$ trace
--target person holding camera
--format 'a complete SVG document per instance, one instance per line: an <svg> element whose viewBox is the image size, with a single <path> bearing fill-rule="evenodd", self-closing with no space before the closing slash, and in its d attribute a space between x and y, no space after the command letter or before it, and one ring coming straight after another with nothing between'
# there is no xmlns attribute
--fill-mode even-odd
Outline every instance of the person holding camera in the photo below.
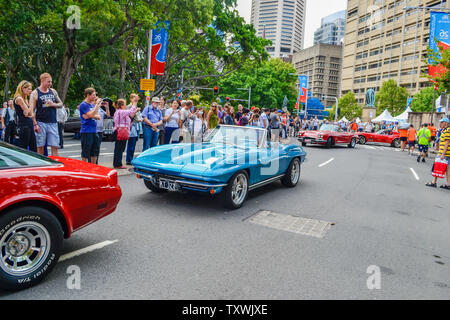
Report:
<svg viewBox="0 0 450 320"><path fill-rule="evenodd" d="M93 163L97 163L99 152L99 147L97 131L97 124L96 120L101 120L98 111L102 103L102 99L97 99L97 94L94 88L88 88L84 90L85 99L79 106L81 122L80 136L81 136L82 161Z"/></svg>

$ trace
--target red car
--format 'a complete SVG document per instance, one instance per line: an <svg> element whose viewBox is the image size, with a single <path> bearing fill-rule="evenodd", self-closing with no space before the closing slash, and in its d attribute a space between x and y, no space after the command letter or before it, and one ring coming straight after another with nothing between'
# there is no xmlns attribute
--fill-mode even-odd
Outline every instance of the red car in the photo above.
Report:
<svg viewBox="0 0 450 320"><path fill-rule="evenodd" d="M399 132L394 131L386 129L382 130L379 130L379 131L375 133L363 132L359 132L357 133L358 137L358 142L361 144L372 143L381 143L388 144L393 147L398 148L400 147L400 136Z"/></svg>
<svg viewBox="0 0 450 320"><path fill-rule="evenodd" d="M354 148L357 142L358 137L354 133L344 132L338 125L328 124L323 124L318 131L299 131L298 138L305 147L308 143L313 144L325 145L328 149L335 145L342 144L346 145L351 148Z"/></svg>
<svg viewBox="0 0 450 320"><path fill-rule="evenodd" d="M27 288L39 282L51 271L58 261L61 253L64 238L69 238L72 233L98 220L115 211L122 194L116 171L111 169L71 159L56 157L46 157L0 142L0 289L15 290Z"/></svg>

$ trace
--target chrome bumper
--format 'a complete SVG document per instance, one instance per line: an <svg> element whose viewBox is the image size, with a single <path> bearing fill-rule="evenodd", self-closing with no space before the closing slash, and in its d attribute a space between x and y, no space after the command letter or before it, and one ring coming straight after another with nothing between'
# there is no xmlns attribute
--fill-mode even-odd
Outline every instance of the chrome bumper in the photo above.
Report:
<svg viewBox="0 0 450 320"><path fill-rule="evenodd" d="M226 184L213 184L207 183L197 182L181 179L176 179L166 178L178 184L183 187L183 186L192 188L197 189L205 190L219 188L225 187L228 185ZM144 173L134 170L134 173L139 176L153 181L153 182L157 183L158 176L156 178L154 174Z"/></svg>

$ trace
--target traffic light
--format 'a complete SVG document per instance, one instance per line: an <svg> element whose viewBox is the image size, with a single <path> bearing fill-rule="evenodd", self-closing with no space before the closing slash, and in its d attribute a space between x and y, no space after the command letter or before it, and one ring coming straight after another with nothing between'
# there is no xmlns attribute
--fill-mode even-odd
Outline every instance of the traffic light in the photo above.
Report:
<svg viewBox="0 0 450 320"><path fill-rule="evenodd" d="M325 99L325 94L322 94L322 99L320 100L324 101Z"/></svg>
<svg viewBox="0 0 450 320"><path fill-rule="evenodd" d="M230 101L230 97L226 97L226 101L229 102Z"/></svg>
<svg viewBox="0 0 450 320"><path fill-rule="evenodd" d="M218 86L214 86L213 90L214 88L214 94L216 94L216 96L219 92L219 87Z"/></svg>
<svg viewBox="0 0 450 320"><path fill-rule="evenodd" d="M340 113L340 108L337 108L337 114L339 117Z"/></svg>

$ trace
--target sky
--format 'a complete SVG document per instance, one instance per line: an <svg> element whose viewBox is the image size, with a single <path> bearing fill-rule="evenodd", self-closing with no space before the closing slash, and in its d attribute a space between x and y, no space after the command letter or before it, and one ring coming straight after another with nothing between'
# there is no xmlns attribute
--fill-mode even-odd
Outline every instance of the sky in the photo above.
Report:
<svg viewBox="0 0 450 320"><path fill-rule="evenodd" d="M347 0L306 0L306 9L305 32L305 37L304 48L307 48L313 45L314 39L314 33L316 29L320 27L321 22L321 18L338 11L345 10L347 7ZM248 23L250 23L251 13L251 4L252 0L237 0L238 6L238 10L241 16L245 18Z"/></svg>

